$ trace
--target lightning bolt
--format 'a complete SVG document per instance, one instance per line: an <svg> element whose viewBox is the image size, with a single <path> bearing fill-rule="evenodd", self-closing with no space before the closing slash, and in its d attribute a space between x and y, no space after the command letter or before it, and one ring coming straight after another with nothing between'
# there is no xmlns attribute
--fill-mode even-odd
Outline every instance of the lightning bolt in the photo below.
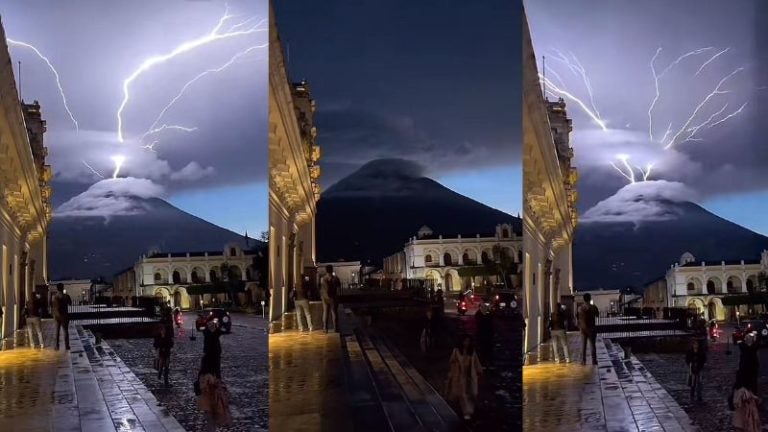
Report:
<svg viewBox="0 0 768 432"><path fill-rule="evenodd" d="M113 179L119 178L118 177L118 175L121 168L125 160L125 157L121 155L116 155L111 158L114 161L115 165L115 170L113 174Z"/></svg>
<svg viewBox="0 0 768 432"><path fill-rule="evenodd" d="M103 174L102 174L96 170L84 160L81 160L82 163L92 172L101 178L105 178Z"/></svg>
<svg viewBox="0 0 768 432"><path fill-rule="evenodd" d="M626 171L618 166L612 161L609 162L611 166L630 182L630 184L636 183L634 172L633 168L628 163L629 156L624 154L620 154L615 157L620 160L623 164L626 169Z"/></svg>
<svg viewBox="0 0 768 432"><path fill-rule="evenodd" d="M555 49L556 59L566 65L571 71L575 75L580 77L587 91L592 109L598 118L601 116L596 106L594 99L593 91L590 80L585 69L574 53L570 52L571 60L560 51Z"/></svg>
<svg viewBox="0 0 768 432"><path fill-rule="evenodd" d="M577 103L588 116L604 131L608 130L603 120L586 105L582 100L570 93L558 87L547 78L543 77L543 75L539 74L540 80L545 84L547 91L554 91L554 94L565 97Z"/></svg>
<svg viewBox="0 0 768 432"><path fill-rule="evenodd" d="M152 152L155 152L154 147L154 146L160 141L156 140L147 145L142 146L141 148L147 149Z"/></svg>
<svg viewBox="0 0 768 432"><path fill-rule="evenodd" d="M143 139L150 135L156 134L164 130L179 130L187 132L192 132L197 130L197 127L186 127L178 125L170 125L164 124L158 128L150 129L141 137L143 141Z"/></svg>
<svg viewBox="0 0 768 432"><path fill-rule="evenodd" d="M641 167L637 167L640 171L643 177L643 181L648 181L648 179L651 173L651 171L654 165L653 163L650 163L646 165L645 170Z"/></svg>
<svg viewBox="0 0 768 432"><path fill-rule="evenodd" d="M262 31L268 31L261 26L266 20L262 19L252 26L241 30L236 30L245 23L236 24L227 30L222 32L222 29L226 22L232 18L227 7L223 15L219 20L215 27L206 35L190 41L184 42L168 53L151 57L143 61L140 66L123 81L123 98L117 112L118 134L118 140L124 143L123 124L122 114L130 98L130 90L131 84L143 74L154 67L171 59L200 47L222 40L251 34Z"/></svg>
<svg viewBox="0 0 768 432"><path fill-rule="evenodd" d="M682 133L684 133L701 109L703 107L714 97L721 94L729 93L729 91L721 90L722 85L735 75L743 70L743 68L737 68L732 72L719 81L719 82L713 91L708 94L697 106L689 117L680 129L664 147L665 150L670 148L675 145L678 138ZM727 117L730 118L738 113L744 106L737 112Z"/></svg>
<svg viewBox="0 0 768 432"><path fill-rule="evenodd" d="M41 59L45 62L54 75L57 86L63 102L64 107L71 119L77 131L79 131L79 125L72 112L69 106L65 93L63 89L58 71L56 69L47 57L40 52L36 47L28 43L7 38L7 42L10 44L27 48L31 50Z"/></svg>
<svg viewBox="0 0 768 432"><path fill-rule="evenodd" d="M151 134L167 111L182 97L188 88L200 79L210 74L220 72L226 69L234 63L240 58L257 49L266 47L266 45L259 45L250 47L234 55L228 62L217 68L209 69L197 75L184 85L176 96L164 107L150 127L148 131L142 138L146 137L149 134Z"/></svg>
<svg viewBox="0 0 768 432"><path fill-rule="evenodd" d="M714 49L713 47L702 48L683 54L667 66L662 72L657 74L655 67L655 62L662 50L660 46L651 60L650 65L654 82L655 90L655 96L648 110L649 124L649 139L653 142L653 110L660 96L659 81L665 74L687 57L700 54L707 51Z"/></svg>
<svg viewBox="0 0 768 432"><path fill-rule="evenodd" d="M710 63L716 59L716 58L730 50L730 47L729 47L717 53L704 63L701 66L694 75L694 76L698 76L701 71Z"/></svg>

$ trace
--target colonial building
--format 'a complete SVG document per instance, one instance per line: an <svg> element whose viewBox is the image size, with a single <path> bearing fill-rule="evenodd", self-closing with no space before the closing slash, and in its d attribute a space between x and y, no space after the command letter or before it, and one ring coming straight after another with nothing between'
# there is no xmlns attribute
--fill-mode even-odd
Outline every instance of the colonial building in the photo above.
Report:
<svg viewBox="0 0 768 432"><path fill-rule="evenodd" d="M571 122L566 113L563 99L551 102L545 98L541 86L527 20L524 20L523 77L524 102L523 107L523 176L524 204L523 215L524 229L523 238L524 264L523 313L527 322L524 349L530 350L548 338L547 321L553 307L559 300L573 309L572 243L574 228L577 222L575 183L577 179L577 172L571 165L573 154L569 141Z"/></svg>
<svg viewBox="0 0 768 432"><path fill-rule="evenodd" d="M26 104L19 99L4 30L0 24L0 190L0 264L0 306L4 312L0 326L0 339L11 337L19 327L23 306L36 288L45 286L47 282L47 259L46 242L47 228L52 215L50 182L52 175L50 166L46 164L47 149L42 142L47 123L42 119L39 103Z"/></svg>
<svg viewBox="0 0 768 432"><path fill-rule="evenodd" d="M749 313L748 306L744 305L738 309L734 306L724 306L723 299L729 296L742 295L764 289L765 279L768 274L768 250L763 250L760 260L718 261L697 261L693 255L687 252L681 256L680 261L672 266L666 273L667 305L674 307L688 307L706 315L706 319L729 320L735 319L737 309L744 313Z"/></svg>
<svg viewBox="0 0 768 432"><path fill-rule="evenodd" d="M318 269L318 278L322 278L326 273L324 268L328 265L333 266L333 271L339 279L343 289L361 284L363 279L364 269L360 261L344 262L332 262L320 263L317 265Z"/></svg>
<svg viewBox="0 0 768 432"><path fill-rule="evenodd" d="M663 309L671 304L668 294L667 288L666 277L662 277L645 285L645 288L643 292L643 307L652 309L657 312L657 316L662 313Z"/></svg>
<svg viewBox="0 0 768 432"><path fill-rule="evenodd" d="M52 304L53 297L56 293L56 288L59 283L62 284L66 292L71 298L74 305L85 304L90 304L93 300L93 282L88 279L72 279L70 280L59 280L51 281L50 284L52 288L49 294L49 304Z"/></svg>
<svg viewBox="0 0 768 432"><path fill-rule="evenodd" d="M384 277L395 281L403 279L429 279L435 288L440 288L447 292L455 292L504 282L497 272L470 272L461 270L473 267L480 270L488 263L500 261L504 255L510 263L519 264L520 260L523 240L519 233L514 232L512 224L502 224L497 226L494 233L451 237L438 236L427 226L422 227L417 234L406 243L403 250L384 259ZM515 266L507 285L516 283L520 279L515 277L519 266Z"/></svg>
<svg viewBox="0 0 768 432"><path fill-rule="evenodd" d="M244 250L236 244L228 245L221 251L170 253L156 253L142 256L134 266L116 275L113 281L112 295L128 304L132 303L135 297L153 297L172 302L172 306L188 309L209 303L216 294L207 293L191 295L190 291L196 291L189 287L208 285L218 282L226 281L231 282L242 281L245 292L254 293L258 290L256 269L254 267L254 258L257 252ZM227 294L218 294L220 300L224 300Z"/></svg>
<svg viewBox="0 0 768 432"><path fill-rule="evenodd" d="M272 331L278 331L283 328L282 317L289 308L289 294L297 284L316 282L315 224L316 204L320 194L318 180L320 173L319 164L320 150L316 143L317 132L313 122L315 103L310 94L310 87L306 82L294 83L290 82L283 55L283 50L278 34L273 10L270 5L269 144L270 229L269 234L269 288L272 294L269 315Z"/></svg>

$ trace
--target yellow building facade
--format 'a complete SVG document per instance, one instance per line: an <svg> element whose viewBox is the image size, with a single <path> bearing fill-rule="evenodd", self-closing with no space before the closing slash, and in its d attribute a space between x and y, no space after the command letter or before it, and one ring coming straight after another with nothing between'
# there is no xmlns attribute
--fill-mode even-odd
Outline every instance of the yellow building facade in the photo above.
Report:
<svg viewBox="0 0 768 432"><path fill-rule="evenodd" d="M573 154L569 141L571 122L568 118L563 100L551 102L544 98L527 21L524 19L523 75L524 95L523 118L523 178L524 198L523 221L523 264L524 268L523 297L523 312L527 323L523 350L529 351L548 339L547 323L551 312L559 301L571 307L573 296L572 242L577 219L575 184L577 180L577 171L571 165Z"/></svg>
<svg viewBox="0 0 768 432"><path fill-rule="evenodd" d="M269 140L269 284L271 296L269 315L272 332L284 329L284 317L289 308L289 294L298 284L315 282L316 278L315 226L316 205L320 192L318 181L320 174L319 164L320 150L316 143L317 132L314 123L315 102L311 97L309 85L305 82L291 83L286 66L273 12L270 7Z"/></svg>

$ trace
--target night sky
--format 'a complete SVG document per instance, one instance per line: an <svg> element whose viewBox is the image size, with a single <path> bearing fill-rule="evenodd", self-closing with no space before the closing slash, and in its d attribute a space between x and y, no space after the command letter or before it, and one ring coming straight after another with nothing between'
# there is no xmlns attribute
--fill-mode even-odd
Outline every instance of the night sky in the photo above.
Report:
<svg viewBox="0 0 768 432"><path fill-rule="evenodd" d="M279 1L275 6L278 28L288 57L289 73L294 81L305 79L309 82L317 105L316 124L323 156L321 184L325 189L369 161L382 158L402 158L420 163L427 175L454 190L481 202L514 215L520 211L522 201L521 146L521 8L509 1L457 2L399 0L382 2L344 0L327 2L308 1Z"/></svg>
<svg viewBox="0 0 768 432"><path fill-rule="evenodd" d="M115 1L83 0L64 2L33 0L21 2L3 2L0 11L7 38L32 44L56 67L70 108L80 127L78 132L65 109L53 74L43 61L30 50L10 43L14 69L22 61L22 93L25 101L39 100L49 128L45 138L50 154L49 161L54 171L54 203L57 207L103 179L86 167L85 162L109 179L115 168L111 157L118 154L126 158L119 177L134 177L122 180L118 189L143 196L161 196L188 212L240 233L246 230L254 237L267 228L266 142L268 50L263 46L237 58L228 69L207 75L194 82L155 126L166 124L197 128L193 131L166 130L140 140L163 109L181 91L184 84L204 71L221 67L241 51L267 43L268 22L264 21L256 32L217 41L195 49L150 68L133 82L123 116L125 143L117 140L117 112L123 98L123 83L148 57L167 54L184 42L199 38L211 32L225 12L224 1ZM259 20L268 18L267 1L229 0L229 14L235 15L220 28L222 33L229 30L242 31L257 27ZM96 188L63 208L71 209L99 198ZM120 203L101 201L98 210L106 214L120 210ZM141 148L156 141L154 152Z"/></svg>
<svg viewBox="0 0 768 432"><path fill-rule="evenodd" d="M628 184L627 180L611 166L610 161L626 171L617 155L626 155L630 164L642 167L655 162L648 184L642 185L643 193L692 200L719 215L763 234L768 234L768 148L765 144L768 89L768 42L764 23L758 25L757 18L766 16L766 3L755 0L734 2L597 0L539 0L525 3L540 68L542 56L546 56L547 78L584 101L591 111L595 105L608 130L604 130L575 103L566 98L574 126L572 141L580 174L580 210L584 212ZM699 111L680 136L687 137L691 128L706 122L712 116L712 121L697 131L690 141L679 140L668 150L663 150L663 136L671 123L672 137L720 80L742 67L719 88L726 93L714 95ZM593 92L592 106L585 81L559 58L558 50L573 62L574 56L586 72ZM656 93L650 62L660 48L654 64L659 80L659 97L653 109L653 139L649 130L649 109ZM660 74L682 54L704 48L708 49L683 59L665 73ZM628 208L619 196L614 201L615 209ZM717 125L713 124L743 107L739 113ZM635 168L635 174L639 180L643 175ZM632 193L619 194L631 198Z"/></svg>

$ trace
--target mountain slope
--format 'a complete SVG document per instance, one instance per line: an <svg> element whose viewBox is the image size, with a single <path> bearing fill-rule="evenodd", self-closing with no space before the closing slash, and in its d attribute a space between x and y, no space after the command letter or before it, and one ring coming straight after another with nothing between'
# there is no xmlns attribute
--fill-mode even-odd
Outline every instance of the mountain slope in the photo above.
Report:
<svg viewBox="0 0 768 432"><path fill-rule="evenodd" d="M48 242L50 279L73 278L93 278L100 275L110 280L115 273L133 265L143 253L153 249L165 252L208 251L223 251L226 244L232 242L245 246L243 235L224 229L187 213L158 198L123 197L124 208L131 208L127 214L108 216L55 216L49 229ZM249 240L250 247L258 244L256 240Z"/></svg>
<svg viewBox="0 0 768 432"><path fill-rule="evenodd" d="M637 196L633 203L653 205L656 217L651 220L638 222L609 220L580 223L576 230L573 249L574 261L574 282L577 290L608 289L624 288L630 286L639 288L649 281L662 277L669 268L678 261L683 253L690 251L698 261L742 260L758 259L762 250L768 248L768 238L715 215L698 205L687 201L676 202L655 197Z"/></svg>
<svg viewBox="0 0 768 432"><path fill-rule="evenodd" d="M341 260L352 261L360 260L376 266L381 266L383 258L402 250L403 246L422 226L427 225L438 235L454 237L458 234L469 236L494 234L496 225L503 223L512 223L516 232L521 233L521 220L461 195L422 175L418 166L408 161L396 159L383 159L370 162L323 193L318 203L318 210L316 222L317 254L319 262L325 262Z"/></svg>

